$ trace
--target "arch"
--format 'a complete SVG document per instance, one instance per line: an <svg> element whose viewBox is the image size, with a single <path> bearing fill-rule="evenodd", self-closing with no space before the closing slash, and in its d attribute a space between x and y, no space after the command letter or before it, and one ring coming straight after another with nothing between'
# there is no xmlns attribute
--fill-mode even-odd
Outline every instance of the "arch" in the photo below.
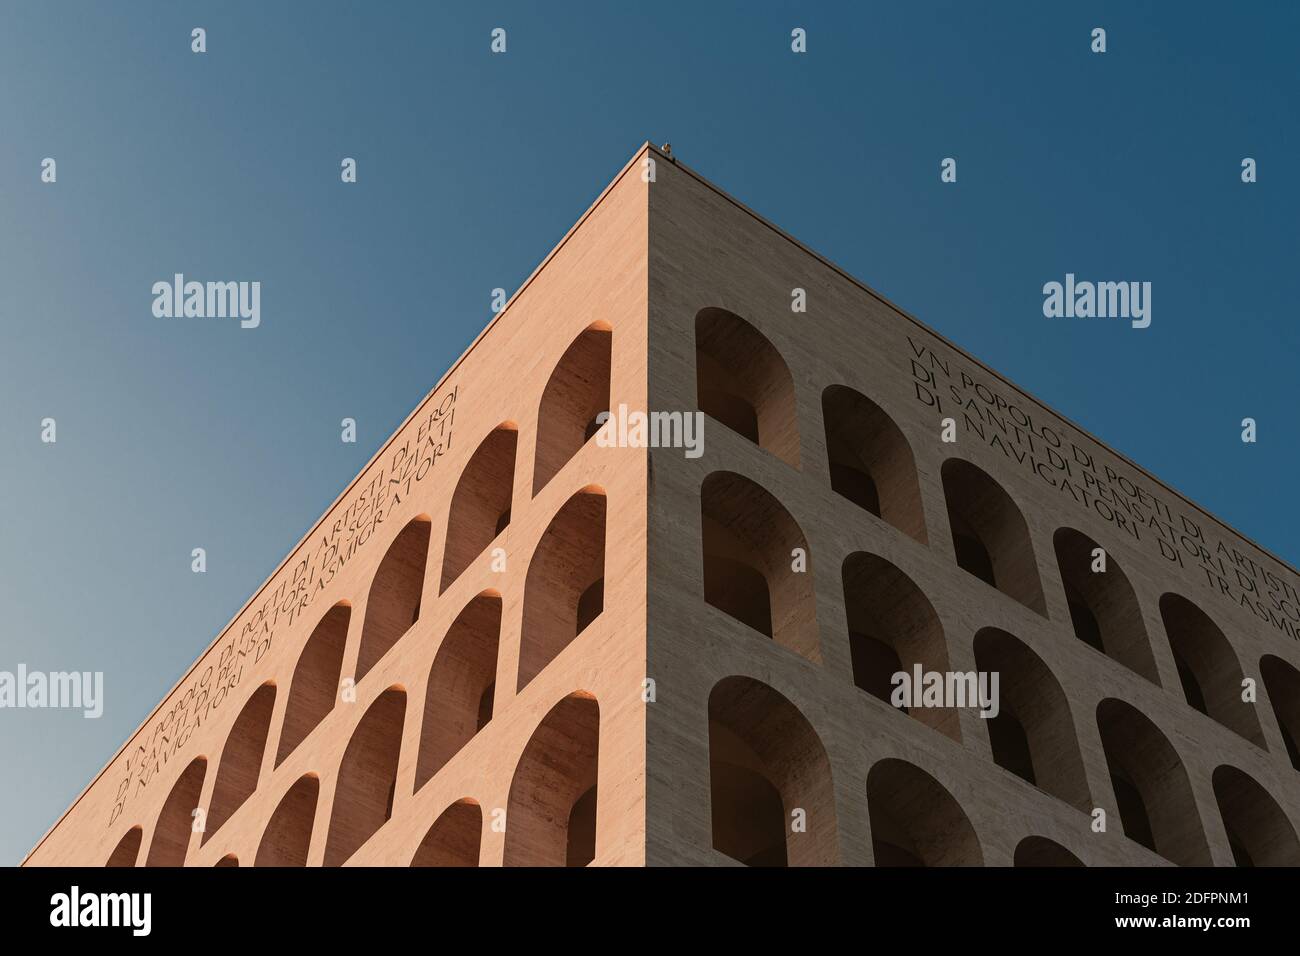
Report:
<svg viewBox="0 0 1300 956"><path fill-rule="evenodd" d="M508 526L510 520L518 431L513 423L505 422L495 428L479 445L465 466L453 492L449 508L440 591L445 591L463 572Z"/></svg>
<svg viewBox="0 0 1300 956"><path fill-rule="evenodd" d="M800 527L776 498L751 480L731 472L714 472L706 477L701 488L701 502L704 600L783 646L819 664L821 660L817 627L812 563L807 541ZM794 552L800 548L804 557L803 570L794 570Z"/></svg>
<svg viewBox="0 0 1300 956"><path fill-rule="evenodd" d="M202 845L238 810L257 787L276 696L276 687L272 680L260 686L247 701L235 721L227 738L221 755L205 828L201 838Z"/></svg>
<svg viewBox="0 0 1300 956"><path fill-rule="evenodd" d="M194 823L194 811L199 808L207 763L206 757L196 757L190 762L174 784L160 811L154 830L146 863L150 867L180 867L184 864Z"/></svg>
<svg viewBox="0 0 1300 956"><path fill-rule="evenodd" d="M612 331L608 322L596 322L589 326L572 342L555 367L542 394L539 406L533 492L535 497L597 431L596 416L609 410L611 375Z"/></svg>
<svg viewBox="0 0 1300 956"><path fill-rule="evenodd" d="M997 628L984 628L975 635L974 649L977 671L999 675L998 714L986 720L995 762L1044 791L1087 813L1093 806L1075 729L1066 695L1051 670L1024 642Z"/></svg>
<svg viewBox="0 0 1300 956"><path fill-rule="evenodd" d="M924 545L928 540L916 466L910 444L893 419L875 403L857 391L844 386L832 385L822 392L822 406L832 490Z"/></svg>
<svg viewBox="0 0 1300 956"><path fill-rule="evenodd" d="M319 795L319 780L315 773L308 773L298 779L285 794L270 817L258 847L253 867L306 867Z"/></svg>
<svg viewBox="0 0 1300 956"><path fill-rule="evenodd" d="M224 856L215 863L213 867L238 867L239 863L238 858L235 854L231 853Z"/></svg>
<svg viewBox="0 0 1300 956"><path fill-rule="evenodd" d="M340 763L324 857L324 866L340 865L353 855L392 815L406 701L405 690L394 685L371 704L354 731Z"/></svg>
<svg viewBox="0 0 1300 956"><path fill-rule="evenodd" d="M501 597L494 592L484 592L469 602L449 628L438 650L430 672L425 701L415 781L417 789L436 774L490 719L493 702L502 606Z"/></svg>
<svg viewBox="0 0 1300 956"><path fill-rule="evenodd" d="M931 603L910 578L884 558L859 551L847 557L841 569L854 681L861 690L892 706L893 675L900 672L911 674L918 664L924 672L946 673L950 667L943 626ZM949 707L898 708L938 732L960 742L961 737L957 711Z"/></svg>
<svg viewBox="0 0 1300 956"><path fill-rule="evenodd" d="M517 690L521 690L603 611L603 585L605 573L606 499L603 490L595 486L589 486L568 499L551 521L534 551L526 577Z"/></svg>
<svg viewBox="0 0 1300 956"><path fill-rule="evenodd" d="M1134 707L1120 700L1107 698L1097 706L1097 722L1124 832L1128 837L1175 863L1182 865L1208 866L1212 863L1186 771L1172 745L1156 725Z"/></svg>
<svg viewBox="0 0 1300 956"><path fill-rule="evenodd" d="M1175 593L1166 593L1160 598L1159 607L1186 700L1193 707L1263 749L1267 749L1253 704L1242 701L1242 668L1232 645L1211 618L1195 604Z"/></svg>
<svg viewBox="0 0 1300 956"><path fill-rule="evenodd" d="M705 414L797 468L801 465L794 383L788 367L775 346L750 323L733 313L720 308L706 308L697 313L695 325L697 389L697 406Z"/></svg>
<svg viewBox="0 0 1300 956"><path fill-rule="evenodd" d="M430 535L430 520L427 515L420 515L410 521L394 539L376 571L369 592L355 677L358 683L419 618Z"/></svg>
<svg viewBox="0 0 1300 956"><path fill-rule="evenodd" d="M960 567L1043 616L1048 616L1028 527L1022 512L1002 486L979 467L961 459L949 458L942 466L941 472L956 559Z"/></svg>
<svg viewBox="0 0 1300 956"><path fill-rule="evenodd" d="M411 867L475 867L479 866L482 825L482 813L479 804L471 799L462 799L447 807L430 828L421 842L411 862Z"/></svg>
<svg viewBox="0 0 1300 956"><path fill-rule="evenodd" d="M555 705L540 722L524 748L513 775L507 803L504 861L505 866L584 866L595 857L594 839L588 847L587 842L595 832L596 802L593 794L580 809L578 805L597 785L600 715L597 700L584 692L574 692Z"/></svg>
<svg viewBox="0 0 1300 956"><path fill-rule="evenodd" d="M141 826L137 825L132 827L122 836L105 865L107 867L136 867L139 856L143 831Z"/></svg>
<svg viewBox="0 0 1300 956"><path fill-rule="evenodd" d="M337 700L349 624L351 607L347 602L338 602L322 617L310 635L298 659L291 681L285 713L282 724L275 765L279 766L331 711Z"/></svg>
<svg viewBox="0 0 1300 956"><path fill-rule="evenodd" d="M974 828L958 802L945 787L926 772L900 759L886 757L872 766L867 778L868 806L875 866L983 866L983 855Z"/></svg>
<svg viewBox="0 0 1300 956"><path fill-rule="evenodd" d="M767 685L747 677L735 676L721 679L711 690L708 703L712 844L717 851L752 866L833 865L839 861L835 805L830 763L816 731L792 702ZM796 833L792 814L802 809L806 827Z"/></svg>
<svg viewBox="0 0 1300 956"><path fill-rule="evenodd" d="M1284 811L1264 788L1247 774L1230 765L1220 765L1212 774L1213 789L1234 859L1238 866L1281 866L1294 867L1300 865L1300 842Z"/></svg>
<svg viewBox="0 0 1300 956"><path fill-rule="evenodd" d="M1063 527L1054 532L1054 547L1073 627L1077 638L1158 686L1159 678L1142 614L1134 589L1113 555L1105 553L1105 572L1093 572L1093 552L1100 547L1092 538L1073 528Z"/></svg>
<svg viewBox="0 0 1300 956"><path fill-rule="evenodd" d="M1016 846L1013 857L1013 866L1018 867L1080 867L1084 865L1080 859L1058 843L1044 837L1031 835L1025 838Z"/></svg>
<svg viewBox="0 0 1300 956"><path fill-rule="evenodd" d="M1300 770L1300 673L1283 659L1272 655L1264 655L1260 661L1260 672L1279 727L1290 762L1296 770Z"/></svg>

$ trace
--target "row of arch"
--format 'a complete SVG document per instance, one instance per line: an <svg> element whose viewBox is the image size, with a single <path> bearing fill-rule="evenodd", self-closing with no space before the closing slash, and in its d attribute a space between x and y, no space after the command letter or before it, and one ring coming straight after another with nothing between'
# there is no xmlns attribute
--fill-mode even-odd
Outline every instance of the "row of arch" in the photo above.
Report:
<svg viewBox="0 0 1300 956"><path fill-rule="evenodd" d="M793 377L776 347L742 317L721 308L704 308L695 319L697 400L700 411L796 468L801 465ZM905 435L888 413L860 392L842 385L831 385L823 390L821 398L830 483L834 491L922 544L929 542L915 459ZM956 558L959 565L1040 614L1047 613L1024 517L1002 487L978 468L959 459L951 459L941 468Z"/></svg>
<svg viewBox="0 0 1300 956"><path fill-rule="evenodd" d="M791 554L808 554L808 543L795 520L771 494L750 479L731 472L715 472L706 477L701 488L703 587L705 601L757 632L812 661L821 662L811 559L804 566L791 561ZM920 665L924 671L947 672L948 656L940 618L919 587L905 573L879 556L859 552L844 560L842 576L855 684L872 695L888 701L891 675ZM1053 538L1076 638L1160 686L1137 595L1114 556L1108 556L1105 572L1090 571L1097 543L1080 531L1061 527ZM1267 749L1254 706L1242 700L1243 669L1230 642L1209 616L1188 599L1169 592L1160 598L1159 607L1186 702L1262 749ZM1259 665L1292 765L1300 769L1295 740L1300 736L1300 673L1280 658L1269 655ZM1000 661L1017 672L1045 675L1036 686L1056 685L1044 665L1024 644L1011 653L991 638L976 638L976 656L982 670L997 670ZM915 714L921 721L955 739L960 739L955 712L928 708ZM1043 707L1027 699L1022 709L1041 713ZM1054 697L1065 700L1057 685Z"/></svg>
<svg viewBox="0 0 1300 956"><path fill-rule="evenodd" d="M605 493L599 486L588 486L569 499L549 524L529 566L526 601L531 593L533 614L527 614L518 685L521 690L569 640L601 612L603 605ZM612 332L608 323L596 322L583 331L566 350L552 372L539 403L533 489L535 497L598 431L598 415L609 408ZM480 443L463 468L450 499L438 593L443 594L510 526L518 439L518 424L507 420L494 428ZM408 525L389 548L372 583L355 676L359 682L419 618L432 520L421 514ZM562 558L578 557L567 544L580 537L590 551L575 567Z"/></svg>
<svg viewBox="0 0 1300 956"><path fill-rule="evenodd" d="M505 866L585 866L595 858L600 711L596 698L585 692L573 692L553 707L535 729L516 764L506 809ZM340 764L324 851L325 866L344 863L392 817L406 706L406 691L394 685L371 704L353 733ZM317 773L306 773L288 789L269 818L255 854L254 866L298 867L307 865L321 784ZM444 810L427 831L411 859L411 866L477 866L483 822L482 808L474 798L460 799ZM198 803L206 770L206 758L198 757L184 771L161 809L147 857L147 866L183 866L190 837L192 808ZM136 866L144 830L135 825L121 839L107 862L107 866ZM230 853L219 860L217 866L240 865Z"/></svg>
<svg viewBox="0 0 1300 956"><path fill-rule="evenodd" d="M816 731L794 704L769 685L748 677L728 677L716 683L707 701L712 845L716 851L750 866L829 865L840 862L831 763ZM504 864L585 866L595 857L600 708L592 696L579 691L564 698L543 718L522 752L512 780L506 814ZM1097 706L1096 717L1123 832L1132 840L1178 864L1207 866L1212 862L1187 775L1171 743L1151 720L1127 703L1109 697ZM887 758L875 763L867 775L867 800L876 866L983 865L983 852L972 823L956 798L931 774L901 759ZM406 694L393 687L370 706L344 754L325 852L326 865L342 863L386 821L391 811ZM1287 816L1262 786L1238 768L1221 764L1212 774L1211 787L1237 865L1300 865L1300 843ZM290 788L270 818L255 856L255 865L300 866L306 863L319 790L317 776L307 773ZM467 797L450 805L435 820L410 859L413 866L477 866L484 818L478 802ZM149 865L180 865L188 838L190 805L197 799L205 767L201 757L186 770L164 807L149 855ZM1013 853L1016 866L1082 865L1074 853L1037 834L1020 842ZM108 864L132 866L140 849L139 827L127 832ZM807 825L794 828L790 818L801 811ZM227 855L217 865L238 863Z"/></svg>
<svg viewBox="0 0 1300 956"><path fill-rule="evenodd" d="M712 688L708 710L713 849L745 864L757 866L828 865L839 863L831 764L815 730L792 702L768 685L748 677L727 677ZM1124 834L1177 864L1210 865L1212 861L1186 773L1171 743L1149 718L1117 698L1100 702L1096 715ZM886 757L872 766L866 781L874 860L877 866L929 866L982 865L985 860L974 828L957 799L932 775L903 760ZM1253 778L1228 764L1214 770L1211 785L1237 865L1300 865L1300 842L1284 811ZM1017 866L1083 865L1073 853L1043 836L1030 836L1018 844L1013 857ZM791 825L802 810L805 826ZM1063 781L1074 772L1053 770Z"/></svg>
<svg viewBox="0 0 1300 956"><path fill-rule="evenodd" d="M603 611L605 500L603 489L591 485L570 498L552 520L534 552L526 577L518 682L520 691ZM417 790L490 721L494 705L502 604L500 593L489 588L471 600L448 628L429 673L416 773ZM293 671L274 765L278 767L332 711L338 702L351 607L340 601L323 616L307 640ZM257 789L275 704L276 683L269 680L254 692L235 719L224 745L201 840L204 845ZM375 621L395 636L388 647L404 634L393 622L418 620L428 522L417 517L402 530L379 565L371 586L357 672L362 677L376 661L366 657L367 638ZM182 775L171 795L188 816L198 804L206 761L200 758ZM183 861L188 823L178 848L166 846L173 828L160 826L173 801L169 798L149 860ZM367 718L396 720L391 690L380 697L387 709L367 711ZM368 836L379 817L366 801L356 829ZM371 751L369 758L395 770L397 755ZM336 842L355 851L346 824ZM335 803L350 797L342 787Z"/></svg>
<svg viewBox="0 0 1300 956"><path fill-rule="evenodd" d="M729 311L706 307L696 317L697 392L700 410L797 467L799 460L792 376L774 346L749 323ZM831 484L836 492L920 542L928 538L914 459L906 437L886 412L867 397L845 386L831 385L822 394ZM1026 521L1011 496L987 472L964 460L953 457L942 464L941 475L956 561L963 569L1042 615L1048 613ZM540 403L533 494L537 494L595 433L599 414L608 408L612 333L607 322L589 325L569 346L551 374ZM1156 684L1160 683L1133 589L1120 568L1099 577L1088 570L1095 542L1073 529L1061 529L1053 539L1072 621L1079 638ZM518 427L507 420L492 431L471 456L452 495L439 593L444 592L510 523ZM373 604L364 627L358 674L359 680L418 617L428 530L427 518L400 539L405 546L385 559L392 577L410 577L405 601ZM1174 647L1180 675L1199 673L1198 684L1211 683L1212 663L1225 655L1222 647L1205 648L1206 623L1182 606L1169 609L1166 615L1187 621L1188 647ZM1259 744L1258 733L1227 714L1227 724ZM599 575L589 574L587 604L600 600ZM793 523L779 505L761 509L782 526ZM537 669L532 664L520 676L521 688Z"/></svg>
<svg viewBox="0 0 1300 956"><path fill-rule="evenodd" d="M739 475L717 472L706 479L702 493L706 600L813 661L820 661L809 577L790 570L789 549L807 545L794 519L766 491ZM697 393L701 411L797 468L800 462L794 381L776 347L746 320L722 308L705 308L695 320ZM927 543L926 524L913 452L903 432L881 407L852 388L832 384L821 395L831 486L838 494L923 544ZM1045 617L1047 609L1027 522L1013 499L995 479L969 461L950 457L940 468L956 563L971 574ZM1097 543L1075 528L1060 528L1052 538L1073 629L1079 640L1159 686L1156 664L1134 588L1111 554L1104 572L1091 571ZM1254 708L1241 700L1242 666L1229 640L1206 614L1179 594L1165 594L1159 604L1186 703L1267 750ZM1292 764L1299 770L1300 704L1291 704L1300 680L1291 666L1272 656L1260 663L1264 679L1282 693L1271 693Z"/></svg>
<svg viewBox="0 0 1300 956"><path fill-rule="evenodd" d="M527 570L517 687L520 691L603 611L606 499L603 487L591 485L571 496L554 516L535 549ZM439 647L428 681L416 775L417 791L492 718L501 614L501 594L489 589L473 598L452 624ZM598 321L582 331L557 362L539 402L533 492L535 497L596 432L598 414L608 409L612 329ZM518 428L508 420L491 431L468 460L451 495L438 593L444 593L510 524ZM393 793L375 794L373 781L395 776L396 751L386 744L405 711L405 691L395 687L382 694L358 725L342 761L325 863L347 859L391 814ZM420 618L432 522L424 513L411 520L392 541L371 582L354 674L359 684ZM278 767L332 711L338 700L352 604L341 600L322 617L307 640L294 669L274 763ZM223 749L201 840L204 844L256 790L275 703L276 685L272 680L256 690L236 719ZM150 865L181 865L188 844L189 818L200 798L207 759L197 758L179 778L161 811L147 860ZM295 782L270 820L263 843L269 865L289 865L305 855L311 829L301 829L320 789L314 773ZM129 846L143 831L134 827L122 840L112 859L136 859Z"/></svg>
<svg viewBox="0 0 1300 956"><path fill-rule="evenodd" d="M705 595L709 602L796 652L819 661L811 574L791 573L789 541L805 543L795 521L765 490L737 474L711 474L702 487ZM517 688L521 689L602 611L603 604L605 501L603 490L591 485L569 499L553 519L528 566ZM779 355L757 331L731 312L705 309L696 317L697 367L700 409L797 466L798 440L791 406L793 387ZM884 411L852 389L832 385L823 395L833 489L924 544L926 533L914 461L904 436ZM491 718L500 618L500 595L488 591L474 599L452 626L431 671L416 779L417 789ZM969 462L951 459L941 468L957 563L1042 614L1046 611L1023 515L997 482ZM886 667L905 659L946 660L941 627L921 592L894 566L868 555L843 569L847 599L851 575L870 613L849 609L855 683L873 694ZM595 432L596 416L609 406L610 327L597 322L578 336L555 367L540 402L533 492L536 496ZM1060 529L1054 539L1076 636L1158 685L1155 667L1132 586L1114 563L1104 576L1089 573L1087 557L1095 543L1074 529ZM485 438L468 461L451 497L439 593L443 593L510 523L518 431L505 421ZM1263 747L1257 717L1235 692L1242 672L1230 644L1204 612L1174 594L1160 602L1187 702ZM423 514L407 525L390 546L372 582L357 667L359 681L419 619L431 523ZM335 704L351 607L343 601L321 619L295 669L275 763L278 767ZM250 697L223 750L205 842L255 789L276 689L270 683ZM1261 667L1292 761L1300 769L1294 742L1300 722L1300 674L1278 658L1266 658ZM1010 726L990 734L1008 764L1026 765L1022 736ZM1009 653L1022 671L1045 666L1021 643L1015 651L988 637L988 654ZM921 712L942 732L958 736L955 715ZM1023 711L1038 713L1031 694Z"/></svg>
<svg viewBox="0 0 1300 956"><path fill-rule="evenodd" d="M697 403L706 415L796 468L801 465L793 376L776 347L745 319L723 308L704 308L695 319ZM888 413L862 393L840 384L824 388L821 398L828 468L833 491L924 545L929 541L914 455L905 435ZM1004 489L978 468L959 459L951 459L941 468L957 564L1044 616L1046 609L1024 517Z"/></svg>
<svg viewBox="0 0 1300 956"><path fill-rule="evenodd" d="M793 377L774 345L747 321L724 309L706 307L695 316L697 406L708 416L795 467L801 465ZM914 454L902 430L880 406L853 388L832 384L821 393L830 484L836 493L920 543L928 544L928 534ZM948 459L941 471L956 562L964 569L1045 617L1047 611L1027 526L1022 513L1002 487L979 468L960 459Z"/></svg>

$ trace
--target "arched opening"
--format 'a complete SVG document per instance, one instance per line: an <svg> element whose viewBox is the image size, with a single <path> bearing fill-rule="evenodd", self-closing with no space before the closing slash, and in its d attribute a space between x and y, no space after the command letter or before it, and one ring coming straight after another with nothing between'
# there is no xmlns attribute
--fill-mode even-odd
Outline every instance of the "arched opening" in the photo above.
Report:
<svg viewBox="0 0 1300 956"><path fill-rule="evenodd" d="M1013 863L1014 867L1083 867L1083 862L1071 852L1055 842L1041 836L1030 836L1023 839L1014 850Z"/></svg>
<svg viewBox="0 0 1300 956"><path fill-rule="evenodd" d="M142 827L137 825L130 828L122 837L107 861L106 867L136 867L142 840Z"/></svg>
<svg viewBox="0 0 1300 956"><path fill-rule="evenodd" d="M536 496L598 430L595 420L598 415L609 410L610 395L612 332L608 323L598 322L591 325L575 339L558 362L547 383L539 405L533 487Z"/></svg>
<svg viewBox="0 0 1300 956"><path fill-rule="evenodd" d="M845 559L842 573L854 682L861 690L894 707L895 674L904 673L911 679L917 665L926 673L946 673L949 669L946 641L938 615L923 593L905 574L883 558L859 551ZM900 710L954 740L961 740L957 710L949 707L902 706Z"/></svg>
<svg viewBox="0 0 1300 956"><path fill-rule="evenodd" d="M340 764L324 858L325 866L340 865L353 855L392 815L399 756L406 702L406 692L397 686L388 689L370 706L353 733Z"/></svg>
<svg viewBox="0 0 1300 956"><path fill-rule="evenodd" d="M215 863L213 867L233 867L237 868L239 866L238 857L234 854L227 854Z"/></svg>
<svg viewBox="0 0 1300 956"><path fill-rule="evenodd" d="M1161 597L1159 606L1185 696L1190 705L1261 748L1266 748L1254 706L1242 699L1243 673L1237 656L1226 636L1204 612L1190 601L1176 594L1167 593Z"/></svg>
<svg viewBox="0 0 1300 956"><path fill-rule="evenodd" d="M827 388L822 395L823 413L832 488L839 494L923 544L928 541L915 461L907 439L890 416L872 401L853 389L836 385Z"/></svg>
<svg viewBox="0 0 1300 956"><path fill-rule="evenodd" d="M434 776L490 719L497 661L502 605L500 596L492 592L484 592L476 597L464 608L450 627L438 650L430 672L425 702L415 783L417 789Z"/></svg>
<svg viewBox="0 0 1300 956"><path fill-rule="evenodd" d="M811 866L836 864L839 858L834 797L829 759L815 730L788 699L764 683L738 675L720 680L710 692L708 708L712 835L713 848L749 866Z"/></svg>
<svg viewBox="0 0 1300 956"><path fill-rule="evenodd" d="M589 857L583 851L589 837L584 814L589 813L594 822L596 798L592 795L587 809L575 814L579 803L597 784L600 714L596 699L577 691L556 704L542 720L526 745L515 770L508 797L504 857L505 866L584 866L594 858L594 840Z"/></svg>
<svg viewBox="0 0 1300 956"><path fill-rule="evenodd" d="M961 459L952 458L944 462L941 471L956 559L960 567L1043 616L1047 613L1027 523L1015 502L999 484L981 469Z"/></svg>
<svg viewBox="0 0 1300 956"><path fill-rule="evenodd" d="M536 547L526 575L518 680L517 687L520 691L598 616L603 608L603 581L605 573L606 497L601 489L591 486L572 496L554 517Z"/></svg>
<svg viewBox="0 0 1300 956"><path fill-rule="evenodd" d="M1179 865L1208 866L1212 864L1186 772L1172 745L1156 725L1131 705L1115 699L1105 699L1097 707L1097 721L1124 833L1131 839Z"/></svg>
<svg viewBox="0 0 1300 956"><path fill-rule="evenodd" d="M1159 685L1156 667L1139 604L1134 589L1113 555L1105 553L1104 571L1092 571L1098 560L1093 555L1100 547L1094 540L1073 528L1062 527L1054 534L1054 547L1075 634L1080 640L1155 684Z"/></svg>
<svg viewBox="0 0 1300 956"><path fill-rule="evenodd" d="M194 812L199 806L206 770L207 760L203 757L196 757L186 768L177 780L162 807L154 831L146 863L150 867L179 867L184 865L190 839L194 824Z"/></svg>
<svg viewBox="0 0 1300 956"><path fill-rule="evenodd" d="M228 820L257 788L268 733L275 702L276 688L273 682L266 682L253 693L234 722L222 752L204 832L201 838L202 845Z"/></svg>
<svg viewBox="0 0 1300 956"><path fill-rule="evenodd" d="M1284 812L1267 791L1248 775L1229 765L1220 765L1212 775L1213 788L1230 846L1237 866L1281 866L1294 867L1300 865L1300 844L1295 831Z"/></svg>
<svg viewBox="0 0 1300 956"><path fill-rule="evenodd" d="M1046 792L1087 813L1093 805L1066 694L1047 665L1023 642L999 629L984 628L975 635L974 650L978 672L999 675L998 714L986 721L996 763Z"/></svg>
<svg viewBox="0 0 1300 956"><path fill-rule="evenodd" d="M466 465L452 495L446 533L440 591L445 591L509 524L518 432L512 423L504 423L496 428L483 440Z"/></svg>
<svg viewBox="0 0 1300 956"><path fill-rule="evenodd" d="M357 666L356 681L360 681L419 618L430 535L430 520L422 514L409 522L390 546L376 572L369 591Z"/></svg>
<svg viewBox="0 0 1300 956"><path fill-rule="evenodd" d="M873 852L876 867L983 866L982 852L973 826L955 798L929 774L902 760L887 757L875 764L868 775L867 786Z"/></svg>
<svg viewBox="0 0 1300 956"><path fill-rule="evenodd" d="M595 859L596 830L597 788L594 784L575 802L569 814L566 850L566 867L584 867Z"/></svg>
<svg viewBox="0 0 1300 956"><path fill-rule="evenodd" d="M705 308L696 315L696 359L698 408L705 414L797 468L801 464L793 378L783 359L771 342L746 321L733 313L719 308Z"/></svg>
<svg viewBox="0 0 1300 956"><path fill-rule="evenodd" d="M349 605L341 602L330 609L317 624L300 655L293 674L279 741L276 762L277 767L315 728L331 711L337 699L351 610Z"/></svg>
<svg viewBox="0 0 1300 956"><path fill-rule="evenodd" d="M987 718L986 728L990 739L990 747L995 762L1032 785L1036 785L1036 781L1027 733L1023 725L1013 712L1001 709L994 717Z"/></svg>
<svg viewBox="0 0 1300 956"><path fill-rule="evenodd" d="M821 659L817 629L812 566L807 541L797 523L773 496L749 479L730 472L714 472L703 481L701 496L704 598L710 604L790 650L820 664Z"/></svg>
<svg viewBox="0 0 1300 956"><path fill-rule="evenodd" d="M1296 770L1300 770L1300 681L1300 672L1281 658L1271 655L1265 655L1260 662L1261 675L1279 727L1290 762Z"/></svg>
<svg viewBox="0 0 1300 956"><path fill-rule="evenodd" d="M1208 711L1203 692L1197 680L1194 672L1177 649L1173 649L1173 654L1176 670L1186 701L1196 710L1208 716Z"/></svg>
<svg viewBox="0 0 1300 956"><path fill-rule="evenodd" d="M255 857L254 867L306 867L319 794L319 780L315 774L306 774L298 779L286 793L274 811L265 829Z"/></svg>
<svg viewBox="0 0 1300 956"><path fill-rule="evenodd" d="M451 805L441 814L430 828L421 842L411 862L411 867L475 867L479 866L482 823L481 807L473 799L463 799Z"/></svg>

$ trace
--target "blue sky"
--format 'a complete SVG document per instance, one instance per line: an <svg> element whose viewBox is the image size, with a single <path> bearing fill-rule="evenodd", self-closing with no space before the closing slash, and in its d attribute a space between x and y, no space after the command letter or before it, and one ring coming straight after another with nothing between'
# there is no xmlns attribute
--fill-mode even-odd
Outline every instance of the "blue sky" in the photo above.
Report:
<svg viewBox="0 0 1300 956"><path fill-rule="evenodd" d="M66 711L0 710L0 862L17 863L485 324L493 287L515 290L644 139L673 142L676 155L739 199L1292 564L1300 560L1295 383L1300 344L1293 286L1297 270L1297 78L1291 45L1300 28L1296 4L778 3L539 4L159 2L122 5L3 1L0 8L0 474L7 504L0 512L0 669L104 671L106 710L97 721ZM1044 319L1041 286L1065 276L1153 282L1153 326ZM262 324L153 318L151 285L174 275L262 281ZM939 160L958 158L958 184L939 183ZM342 157L358 159L359 182L340 184ZM342 417L358 420L356 445L337 440ZM1239 422L1257 418L1259 443L1242 445ZM1107 28L1108 53L1090 53L1089 32ZM492 28L507 29L507 54L489 53ZM807 29L808 54L790 53L792 28ZM205 27L209 52L191 53L190 30ZM207 549L208 573L190 573L193 547ZM42 158L56 158L58 183L40 183ZM1258 160L1259 182L1241 183L1240 161ZM57 419L57 444L39 442L44 417Z"/></svg>

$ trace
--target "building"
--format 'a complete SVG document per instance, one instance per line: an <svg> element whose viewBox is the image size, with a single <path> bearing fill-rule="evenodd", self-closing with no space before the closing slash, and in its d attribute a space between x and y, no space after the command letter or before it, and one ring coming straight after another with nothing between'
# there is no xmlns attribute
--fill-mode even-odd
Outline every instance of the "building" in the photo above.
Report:
<svg viewBox="0 0 1300 956"><path fill-rule="evenodd" d="M32 865L791 864L1047 865L1295 863L1300 861L1300 578L1285 565L650 145L642 149L27 858ZM637 447L639 412L674 412L685 445L695 409L706 411L704 447ZM996 708L953 698L996 674ZM891 706L895 673L920 678L909 708Z"/></svg>

